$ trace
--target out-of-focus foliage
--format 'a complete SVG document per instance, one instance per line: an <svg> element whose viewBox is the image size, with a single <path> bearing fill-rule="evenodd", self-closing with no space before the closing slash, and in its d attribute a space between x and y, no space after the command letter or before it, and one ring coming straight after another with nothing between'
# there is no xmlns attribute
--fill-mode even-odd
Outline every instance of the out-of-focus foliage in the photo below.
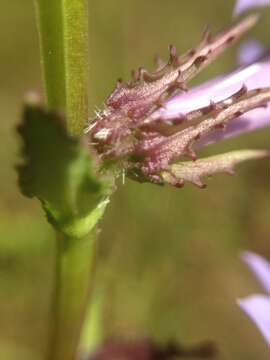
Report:
<svg viewBox="0 0 270 360"><path fill-rule="evenodd" d="M268 159L254 163L241 166L236 177L218 176L208 183L208 189L200 190L188 185L184 189L162 188L147 184L142 185L129 181L123 186L119 182L119 189L113 197L102 225L103 230L99 239L99 264L96 281L102 283L105 295L103 323L105 334L138 335L151 335L164 341L173 337L184 343L196 342L207 338L216 339L221 351L220 359L268 360L269 350L255 328L236 306L235 298L253 292L257 285L238 258L240 249L249 248L270 256L270 228L269 224L270 206L270 165ZM1 4L0 38L1 42L0 71L1 76L0 95L0 159L1 163L0 244L0 358L11 360L43 359L50 314L50 296L54 263L52 233L35 201L29 201L19 194L14 166L18 161L19 140L14 129L20 116L23 93L27 90L41 87L38 46L32 1L15 0ZM130 69L143 65L151 68L153 56L158 53L167 58L167 45L174 42L182 52L198 41L206 22L216 31L230 22L233 1L204 0L203 5L196 1L130 0L94 0L90 3L90 64L92 107L99 107L119 76L128 77ZM205 155L241 148L269 148L270 128L205 150ZM201 75L198 82L234 67L235 50L231 50ZM261 39L265 45L269 42L269 27L270 15L269 10L251 35Z"/></svg>

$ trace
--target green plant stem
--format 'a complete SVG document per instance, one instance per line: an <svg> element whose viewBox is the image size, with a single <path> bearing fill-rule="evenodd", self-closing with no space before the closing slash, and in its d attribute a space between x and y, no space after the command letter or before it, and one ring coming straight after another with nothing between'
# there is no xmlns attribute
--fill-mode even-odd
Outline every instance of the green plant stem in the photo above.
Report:
<svg viewBox="0 0 270 360"><path fill-rule="evenodd" d="M88 307L84 322L83 330L81 336L79 350L82 354L89 354L97 349L102 344L103 336L103 318L102 320L104 302L105 298L105 292L103 287L99 282L94 288L94 290L91 294L91 301L88 305Z"/></svg>
<svg viewBox="0 0 270 360"><path fill-rule="evenodd" d="M65 111L68 131L72 136L78 136L82 134L88 114L88 27L87 0L35 0L41 52L41 59L43 71L44 84L47 104L50 109L55 109Z"/></svg>
<svg viewBox="0 0 270 360"><path fill-rule="evenodd" d="M47 105L49 109L60 110L65 113L68 133L72 136L78 136L82 135L88 113L88 27L87 0L35 0L38 27L39 33L44 84ZM50 331L50 337L48 353L48 360L75 360L83 320L89 300L89 288L91 283L92 263L95 251L95 228L93 228L87 237L81 238L70 238L58 232L56 236L55 273L55 287L52 304L52 325Z"/></svg>
<svg viewBox="0 0 270 360"><path fill-rule="evenodd" d="M55 291L55 300L53 306L54 323L51 332L51 339L49 349L48 359L53 360L75 360L83 322L89 299L89 295L91 288L93 269L93 263L95 255L95 230L89 235L80 239L68 238L62 234L58 234L56 245L58 247L56 254L57 273Z"/></svg>

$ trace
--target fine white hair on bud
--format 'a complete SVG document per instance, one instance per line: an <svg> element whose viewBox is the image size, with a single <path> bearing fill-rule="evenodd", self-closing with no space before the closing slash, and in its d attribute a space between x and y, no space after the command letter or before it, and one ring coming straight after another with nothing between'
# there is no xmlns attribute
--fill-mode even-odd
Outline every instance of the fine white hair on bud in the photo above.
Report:
<svg viewBox="0 0 270 360"><path fill-rule="evenodd" d="M108 137L111 131L109 130L111 129L107 129L106 128L102 129L95 133L94 138L94 139L99 140L106 140ZM91 129L90 127L90 129L89 132Z"/></svg>

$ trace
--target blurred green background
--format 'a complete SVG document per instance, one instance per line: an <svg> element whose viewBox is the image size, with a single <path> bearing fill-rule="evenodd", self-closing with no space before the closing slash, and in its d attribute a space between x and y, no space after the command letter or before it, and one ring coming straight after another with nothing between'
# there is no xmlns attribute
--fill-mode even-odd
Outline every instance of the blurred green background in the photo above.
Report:
<svg viewBox="0 0 270 360"><path fill-rule="evenodd" d="M220 349L219 359L269 360L269 349L256 329L236 305L235 299L260 290L255 280L238 258L242 249L251 249L270 257L270 188L270 163L266 160L241 166L236 177L216 176L208 181L209 187L202 191L189 184L182 189L138 184L127 180L123 187L120 183L101 225L102 229L98 242L97 290L104 294L102 325L105 336L151 336L163 341L174 338L185 344L190 344L207 339L215 339ZM1 191L0 208L0 360L43 360L49 332L48 322L52 289L54 245L53 234L36 200L30 201L19 194L14 166L18 163L19 143L14 127L19 122L25 90L41 88L38 45L32 1L13 0L9 2L2 0L0 16L0 133ZM205 0L201 2L188 0L89 0L90 30L90 51L91 105L100 107L119 76L128 78L130 69L143 65L151 69L153 56L158 53L166 58L168 44L175 43L181 52L195 44L200 38L204 26L208 23L216 31L230 22L233 0ZM204 155L244 147L269 148L270 128L204 149ZM236 47L208 68L196 81L201 81L232 68L235 63ZM266 45L269 38L270 11L267 11L252 34Z"/></svg>

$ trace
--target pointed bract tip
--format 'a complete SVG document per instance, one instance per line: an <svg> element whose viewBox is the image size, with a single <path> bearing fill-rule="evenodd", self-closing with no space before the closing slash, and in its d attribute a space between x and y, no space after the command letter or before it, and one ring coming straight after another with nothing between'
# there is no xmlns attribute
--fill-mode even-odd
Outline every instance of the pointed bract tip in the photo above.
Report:
<svg viewBox="0 0 270 360"><path fill-rule="evenodd" d="M258 13L254 13L250 15L249 15L245 17L244 17L242 21L240 21L240 23L245 25L244 27L247 29L251 28L257 24L261 16L262 15Z"/></svg>
<svg viewBox="0 0 270 360"><path fill-rule="evenodd" d="M178 56L177 55L177 50L175 45L171 44L169 46L169 52L172 57Z"/></svg>
<svg viewBox="0 0 270 360"><path fill-rule="evenodd" d="M212 156L207 158L173 164L169 167L168 171L163 171L162 176L163 180L171 185L175 186L175 184L180 183L183 185L184 183L189 182L200 188L205 188L206 184L201 180L204 177L208 177L213 175L217 173L226 173L230 175L234 175L234 166L242 162L249 160L270 157L270 151L266 150L241 150L239 151L233 151L228 153Z"/></svg>
<svg viewBox="0 0 270 360"><path fill-rule="evenodd" d="M124 85L124 83L122 78L118 78L118 80L116 82L116 88L119 89L123 87Z"/></svg>

